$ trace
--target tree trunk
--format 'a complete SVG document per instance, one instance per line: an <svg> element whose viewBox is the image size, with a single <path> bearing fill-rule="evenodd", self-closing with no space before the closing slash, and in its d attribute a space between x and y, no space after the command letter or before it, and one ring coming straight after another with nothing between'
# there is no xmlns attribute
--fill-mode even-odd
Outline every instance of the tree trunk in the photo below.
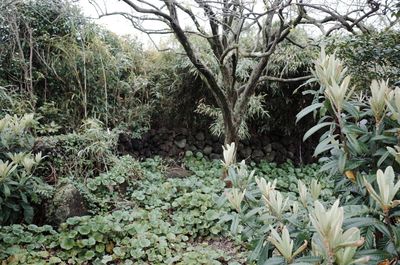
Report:
<svg viewBox="0 0 400 265"><path fill-rule="evenodd" d="M232 117L232 113L231 113L228 115L224 115L224 113L223 112L224 124L224 145L229 145L227 144L235 143L235 153L234 160L232 161L236 162L236 155L239 141L239 137L238 133L239 129L239 125L234 121L228 121L229 117Z"/></svg>
<svg viewBox="0 0 400 265"><path fill-rule="evenodd" d="M237 126L227 126L226 122L225 124L224 129L225 130L224 137L224 143L225 145L233 143L235 143L236 148L239 140L238 131L238 130Z"/></svg>

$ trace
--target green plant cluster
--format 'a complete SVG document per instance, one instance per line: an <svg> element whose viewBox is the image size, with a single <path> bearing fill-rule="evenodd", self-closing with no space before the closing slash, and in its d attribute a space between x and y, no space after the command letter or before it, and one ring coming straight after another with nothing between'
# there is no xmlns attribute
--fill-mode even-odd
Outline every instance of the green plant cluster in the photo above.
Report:
<svg viewBox="0 0 400 265"><path fill-rule="evenodd" d="M91 210L95 212L101 211L103 212L115 209L122 206L129 197L127 193L128 188L131 189L135 189L142 178L143 172L139 162L128 155L119 158L115 159L114 164L111 169L103 173L96 177L87 179L86 185L82 187L84 195L88 201L88 204L92 204ZM95 209L99 210L94 211Z"/></svg>
<svg viewBox="0 0 400 265"><path fill-rule="evenodd" d="M345 65L349 67L349 71L353 76L353 81L359 90L366 90L373 79L390 80L391 84L400 81L400 48L399 44L400 40L400 32L393 30L387 30L389 31L375 32L368 34L350 36L343 38L335 38L331 46L331 48L337 49L337 56L344 61Z"/></svg>
<svg viewBox="0 0 400 265"><path fill-rule="evenodd" d="M49 185L45 184L41 178L36 175L36 171L42 159L42 153L32 154L32 150L34 139L32 132L31 132L36 121L33 114L27 114L21 117L6 115L0 122L0 209L1 213L0 218L0 224L7 224L19 222L23 220L28 223L32 222L34 215L34 206L39 204L43 199L51 197L53 189Z"/></svg>
<svg viewBox="0 0 400 265"><path fill-rule="evenodd" d="M98 215L93 217L86 216L69 218L66 223L61 224L59 231L55 231L49 226L39 227L32 225L26 227L19 225L1 228L2 242L0 250L0 258L6 260L10 264L146 264L150 263L155 264L220 264L226 262L225 264L236 264L235 259L240 261L240 256L230 257L221 250L215 250L206 244L200 245L192 245L195 243L189 241L189 237L179 232L169 223L161 219L161 213L157 210L132 209L131 211L118 211L102 216Z"/></svg>
<svg viewBox="0 0 400 265"><path fill-rule="evenodd" d="M276 180L277 184L280 188L280 190L285 191L289 193L294 193L297 189L298 182L299 180L303 181L306 185L310 185L313 180L319 180L322 189L321 196L328 198L332 196L335 183L332 179L330 179L326 173L320 171L321 165L314 163L315 164L304 165L300 167L296 167L291 161L287 161L287 162L278 166L276 163L270 163L263 161L257 165L253 163L254 166L251 165L250 169L254 169L257 175L264 178L268 181L272 181Z"/></svg>
<svg viewBox="0 0 400 265"><path fill-rule="evenodd" d="M327 176L323 177L332 191L322 197L323 184L314 179L306 185L303 181L298 180L296 194L282 190L276 179L267 180L250 171L244 163L229 165L228 174L233 188L225 192L227 198L237 213L226 218L231 222L231 230L238 233L252 245L253 253L250 258L261 264L290 264L294 263L321 264L394 264L398 262L400 255L399 191L400 185L396 171L399 165L399 142L398 134L400 94L399 88L391 88L388 81L372 80L369 94L364 94L351 86L351 76L342 61L322 50L320 56L315 62L315 67L312 72L315 77L309 81L317 81L322 87L316 91L307 91L314 95L314 103L297 114L298 121L309 113L319 114L320 121L304 135L304 140L320 130L325 129L316 148L314 155L321 156L321 171L328 171L334 183L334 187ZM289 184L289 190L293 191L296 187Z"/></svg>
<svg viewBox="0 0 400 265"><path fill-rule="evenodd" d="M188 169L192 172L191 176L183 178L167 178L162 174L163 168L159 169L160 173L154 172L146 176L137 183L137 187L131 192L131 201L135 202L139 207L147 209L158 209L162 212L164 217L170 219L180 233L190 235L191 237L216 235L220 235L224 229L223 224L219 223L219 219L227 212L227 207L221 207L218 205L219 193L222 191L223 183L218 177L220 173L217 163L208 161L204 159L197 160L193 158L188 158L185 164ZM153 163L160 163L155 160L148 160L141 165L147 168L147 166L154 167ZM164 173L167 167L164 164Z"/></svg>
<svg viewBox="0 0 400 265"><path fill-rule="evenodd" d="M328 171L333 175L337 173L345 175L351 182L356 182L358 174L374 174L377 169L392 166L398 168L399 155L400 91L399 87L391 87L387 80L372 80L369 92L357 91L351 82L353 77L345 66L343 62L333 55L329 55L322 51L320 57L315 62L315 67L313 71L314 77L311 81L317 81L320 85L320 89L314 93L314 103L303 110L297 116L298 121L310 113L318 114L319 122L304 134L304 140L319 131L323 131L319 143L315 149L314 156L323 156L319 159L323 164L322 169Z"/></svg>
<svg viewBox="0 0 400 265"><path fill-rule="evenodd" d="M123 156L113 161L113 165L106 171L95 177L90 177L85 182L84 178L70 179L82 193L93 216L71 217L56 230L48 226L22 225L5 226L0 228L1 237L0 258L10 264L124 264L242 264L246 262L247 252L243 242L232 236L230 229L230 220L231 210L220 195L224 188L224 182L221 178L221 161L209 161L199 155L194 156L188 153L181 166L173 165L157 157L138 162L129 156ZM257 172L267 178L271 178L275 175L280 182L290 179L300 178L309 184L316 175L319 169L317 165L306 166L300 169L289 163L280 166L273 164L262 163L251 165ZM185 177L171 176L167 173L176 166L189 172ZM290 184L285 190L288 194L291 189ZM327 182L325 187L332 187Z"/></svg>
<svg viewBox="0 0 400 265"><path fill-rule="evenodd" d="M399 254L399 225L397 220L399 200L395 198L400 186L400 181L395 182L395 175L391 166L384 171L378 171L374 179L364 180L364 190L369 193L371 199L354 205L354 195L339 192L326 196L322 196L322 184L313 179L309 185L305 185L300 179L295 190L287 190L280 187L276 180L268 181L251 170L243 163L229 165L228 177L233 187L225 191L225 196L236 212L226 215L223 219L231 223L230 230L233 234L237 234L253 250L248 259L258 264L326 264L339 265L362 264L376 264L380 262L395 262ZM369 182L377 180L378 189Z"/></svg>
<svg viewBox="0 0 400 265"><path fill-rule="evenodd" d="M138 135L147 130L153 107L147 91L148 80L142 76L145 70L142 63L145 56L140 44L133 38L121 37L95 24L84 16L78 6L68 0L34 0L5 3L0 18L0 30L1 34L0 51L0 89L6 96L5 105L0 112L12 113L41 112L42 133L54 133L55 131L70 132L78 127L84 119L95 117L105 123L107 127L122 127Z"/></svg>
<svg viewBox="0 0 400 265"><path fill-rule="evenodd" d="M57 178L73 176L75 178L80 178L85 179L94 177L107 170L107 168L114 163L118 139L118 130L111 131L104 129L104 124L95 119L89 119L84 121L79 131L63 135L47 136L38 138L35 145L35 149L41 151L48 157L45 164L46 171L42 172L43 176L50 176L54 182Z"/></svg>

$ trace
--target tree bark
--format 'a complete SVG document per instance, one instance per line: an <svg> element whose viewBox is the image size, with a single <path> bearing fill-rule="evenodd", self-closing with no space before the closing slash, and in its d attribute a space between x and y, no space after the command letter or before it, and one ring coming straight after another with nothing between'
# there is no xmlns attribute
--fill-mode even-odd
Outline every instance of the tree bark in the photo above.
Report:
<svg viewBox="0 0 400 265"><path fill-rule="evenodd" d="M236 162L236 158L237 150L239 142L239 129L240 123L231 120L227 120L231 117L230 112L229 115L225 115L225 113L223 113L224 123L224 145L229 145L227 144L235 143L235 155L233 161Z"/></svg>

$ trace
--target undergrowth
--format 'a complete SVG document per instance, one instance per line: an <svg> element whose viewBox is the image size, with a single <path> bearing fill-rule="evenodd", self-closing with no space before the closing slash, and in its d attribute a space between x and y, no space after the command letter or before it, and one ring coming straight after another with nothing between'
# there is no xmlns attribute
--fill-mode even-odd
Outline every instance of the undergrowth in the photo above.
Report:
<svg viewBox="0 0 400 265"><path fill-rule="evenodd" d="M229 222L224 221L232 210L223 198L224 183L221 179L221 162L188 156L179 168L186 171L189 176L183 177L168 177L168 171L171 167L167 162L157 157L139 163L130 156L124 156L117 159L108 171L86 181L74 180L86 194L85 199L92 211L92 216L71 217L58 227L29 225L17 225L0 227L0 258L4 264L245 264L247 257L246 244L231 234ZM318 166L314 165L298 168L289 163L279 166L273 164L261 163L253 166L259 175L267 179L278 178L278 182L289 183L286 187L288 193L298 177L307 182L317 175Z"/></svg>

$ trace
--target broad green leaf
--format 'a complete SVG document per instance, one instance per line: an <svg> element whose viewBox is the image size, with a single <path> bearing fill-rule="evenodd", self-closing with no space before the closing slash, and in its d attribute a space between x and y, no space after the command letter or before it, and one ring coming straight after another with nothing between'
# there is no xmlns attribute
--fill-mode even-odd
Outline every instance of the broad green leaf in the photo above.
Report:
<svg viewBox="0 0 400 265"><path fill-rule="evenodd" d="M296 116L296 123L308 114L314 111L323 106L323 103L315 103L305 108L299 112Z"/></svg>
<svg viewBox="0 0 400 265"><path fill-rule="evenodd" d="M79 226L78 228L78 232L82 235L87 235L89 234L91 230L89 226L85 225L83 226Z"/></svg>
<svg viewBox="0 0 400 265"><path fill-rule="evenodd" d="M339 153L338 162L338 169L340 173L343 173L344 172L347 159L347 153L341 152Z"/></svg>
<svg viewBox="0 0 400 265"><path fill-rule="evenodd" d="M316 125L311 128L304 134L303 141L305 141L307 139L319 130L325 127L330 126L334 124L333 122L322 122L324 123L320 123Z"/></svg>
<svg viewBox="0 0 400 265"><path fill-rule="evenodd" d="M329 137L320 142L316 147L313 156L315 157L322 153L323 153L332 149L336 145L331 144L331 141L335 139L333 138L336 136L331 136L333 137Z"/></svg>
<svg viewBox="0 0 400 265"><path fill-rule="evenodd" d="M61 238L60 241L60 247L66 250L69 250L73 248L75 244L74 240L70 238L66 237L65 238Z"/></svg>
<svg viewBox="0 0 400 265"><path fill-rule="evenodd" d="M343 109L349 113L354 119L355 117L355 120L359 120L360 118L360 113L357 109L355 105L351 103L346 101L343 105Z"/></svg>
<svg viewBox="0 0 400 265"><path fill-rule="evenodd" d="M282 257L275 256L277 257L274 257L267 259L265 263L263 264L266 265L279 265L286 264L284 258Z"/></svg>

